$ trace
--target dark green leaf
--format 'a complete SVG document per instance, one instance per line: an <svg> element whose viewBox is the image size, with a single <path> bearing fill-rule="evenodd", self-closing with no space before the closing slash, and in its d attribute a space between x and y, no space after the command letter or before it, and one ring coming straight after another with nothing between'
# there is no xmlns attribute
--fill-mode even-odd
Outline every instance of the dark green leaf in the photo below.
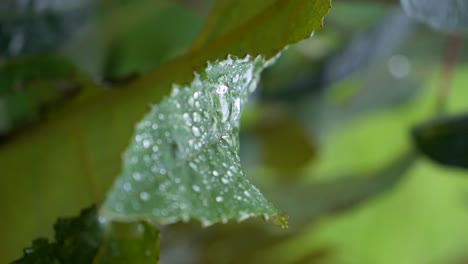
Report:
<svg viewBox="0 0 468 264"><path fill-rule="evenodd" d="M248 56L244 59L231 58L208 65L206 71L196 76L190 86L182 87L175 86L172 95L153 107L151 111L137 126L134 138L125 154L122 172L104 203L102 211L108 218L122 220L134 220L149 219L164 224L183 220L196 219L206 225L235 219L239 221L254 216L261 215L268 219L272 218L282 225L286 225L285 220L279 213L248 180L241 166L239 156L239 135L240 115L249 95L257 86L260 72L269 63L260 57L253 59Z"/></svg>
<svg viewBox="0 0 468 264"><path fill-rule="evenodd" d="M32 247L24 249L24 256L20 259L12 262L16 264L38 264L61 263L74 264L93 263L97 264L114 263L136 263L140 264L151 263L157 263L159 256L158 244L159 238L157 229L146 222L136 223L109 223L106 219L100 218L97 214L97 208L94 206L82 211L80 216L72 218L59 218L54 227L55 233L55 240L51 242L44 238L40 238L33 241Z"/></svg>
<svg viewBox="0 0 468 264"><path fill-rule="evenodd" d="M77 263L91 263L102 241L103 229L97 218L97 208L94 206L90 208L83 210L79 216L75 218L59 218L54 227L55 231L55 242L47 243L47 239L38 239L33 242L33 246L24 250L24 257L14 262L15 263Z"/></svg>
<svg viewBox="0 0 468 264"><path fill-rule="evenodd" d="M412 132L414 142L419 151L433 160L443 165L468 168L468 115L463 115L454 117L440 118L415 127Z"/></svg>

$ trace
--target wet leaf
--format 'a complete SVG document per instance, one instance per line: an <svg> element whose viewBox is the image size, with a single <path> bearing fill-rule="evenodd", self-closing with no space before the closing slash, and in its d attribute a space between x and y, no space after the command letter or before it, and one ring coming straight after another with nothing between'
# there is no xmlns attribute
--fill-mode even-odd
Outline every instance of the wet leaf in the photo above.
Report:
<svg viewBox="0 0 468 264"><path fill-rule="evenodd" d="M32 237L46 235L48 231L43 227L51 225L57 216L69 214L93 202L101 200L120 171L121 153L125 148L132 134L134 124L147 112L149 103L156 103L170 93L172 83L189 83L193 78L193 72L202 70L208 60L214 61L225 57L228 53L244 55L249 52L254 57L265 51L268 58L275 55L277 48L282 49L284 45L309 37L312 32L320 27L323 16L328 12L329 2L324 0L318 1L304 0L300 1L284 1L268 9L267 15L255 17L255 28L239 26L200 49L163 65L124 87L81 95L65 107L62 112L48 116L48 121L30 129L0 147L0 165L2 169L3 183L0 187L0 207L4 214L2 234L7 238L0 242L0 262L11 257L11 253L24 245ZM268 29L268 24L261 22L273 20L284 21L274 30ZM281 28L295 25L296 29L292 31ZM294 38L286 38L290 32L294 32ZM271 51L264 43L272 44ZM294 4L295 8L282 8ZM21 233L16 232L17 228L21 228ZM250 43L248 47L241 43ZM37 150L44 150L40 155ZM48 208L43 211L38 208ZM13 198L15 203L10 202Z"/></svg>
<svg viewBox="0 0 468 264"><path fill-rule="evenodd" d="M130 145L125 154L122 172L110 192L103 206L102 212L108 218L122 220L135 220L148 219L164 224L182 220L197 219L205 226L234 219L239 221L254 216L261 215L268 219L272 218L282 226L286 224L284 218L263 196L258 189L249 182L241 166L239 158L239 128L241 111L250 93L256 88L260 72L269 63L260 57L253 59L248 56L243 59L231 58L208 65L204 73L195 76L195 80L189 86L183 87L175 86L171 96L164 99L160 104L153 106L149 114L137 125L136 132Z"/></svg>
<svg viewBox="0 0 468 264"><path fill-rule="evenodd" d="M434 161L443 165L468 168L468 115L464 115L437 119L418 126L412 131L413 139L416 146L420 151Z"/></svg>
<svg viewBox="0 0 468 264"><path fill-rule="evenodd" d="M446 0L442 1L438 0L400 0L403 8L409 16L428 24L436 29L448 32L468 32L468 0Z"/></svg>

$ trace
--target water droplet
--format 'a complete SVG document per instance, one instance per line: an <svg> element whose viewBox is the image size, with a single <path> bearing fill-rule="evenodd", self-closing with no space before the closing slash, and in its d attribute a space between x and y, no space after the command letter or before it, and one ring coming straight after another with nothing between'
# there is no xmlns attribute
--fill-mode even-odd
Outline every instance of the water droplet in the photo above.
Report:
<svg viewBox="0 0 468 264"><path fill-rule="evenodd" d="M388 62L388 69L390 73L393 77L397 79L401 79L407 77L411 71L411 63L409 59L406 56L398 54L391 57Z"/></svg>
<svg viewBox="0 0 468 264"><path fill-rule="evenodd" d="M221 177L221 181L225 184L228 184L229 182L229 180L228 179L223 177L222 179Z"/></svg>
<svg viewBox="0 0 468 264"><path fill-rule="evenodd" d="M200 187L196 185L193 185L192 187L193 191L198 192L200 191Z"/></svg>
<svg viewBox="0 0 468 264"><path fill-rule="evenodd" d="M251 196L249 192L246 190L245 192L244 190L244 194L246 197L250 197Z"/></svg>
<svg viewBox="0 0 468 264"><path fill-rule="evenodd" d="M155 123L153 123L152 128L153 130L157 130L158 129L158 125Z"/></svg>
<svg viewBox="0 0 468 264"><path fill-rule="evenodd" d="M193 115L193 121L196 122L200 122L201 120L201 116L199 112L194 112Z"/></svg>
<svg viewBox="0 0 468 264"><path fill-rule="evenodd" d="M234 83L238 82L239 78L239 74L236 74L232 79L232 80Z"/></svg>
<svg viewBox="0 0 468 264"><path fill-rule="evenodd" d="M124 209L122 204L120 203L119 203L115 205L115 210L118 212L122 212L123 210Z"/></svg>
<svg viewBox="0 0 468 264"><path fill-rule="evenodd" d="M166 172L167 171L163 168L162 168L159 170L160 174L165 174Z"/></svg>
<svg viewBox="0 0 468 264"><path fill-rule="evenodd" d="M150 194L146 192L141 192L140 195L140 199L144 201L145 201L149 200L150 196Z"/></svg>
<svg viewBox="0 0 468 264"><path fill-rule="evenodd" d="M164 120L165 118L165 117L161 112L159 115L158 113L158 117L160 120Z"/></svg>
<svg viewBox="0 0 468 264"><path fill-rule="evenodd" d="M213 176L219 176L219 173L215 170L212 172Z"/></svg>
<svg viewBox="0 0 468 264"><path fill-rule="evenodd" d="M215 93L219 95L223 95L227 92L228 88L229 87L223 84L219 84L216 90L215 89Z"/></svg>
<svg viewBox="0 0 468 264"><path fill-rule="evenodd" d="M223 202L224 198L221 196L217 196L216 198L216 202Z"/></svg>
<svg viewBox="0 0 468 264"><path fill-rule="evenodd" d="M200 129L198 127L194 126L192 128L193 135L196 137L199 137L201 134Z"/></svg>
<svg viewBox="0 0 468 264"><path fill-rule="evenodd" d="M104 217L102 216L98 216L98 222L102 225L107 224L108 220Z"/></svg>
<svg viewBox="0 0 468 264"><path fill-rule="evenodd" d="M196 90L193 94L193 98L196 99L199 97L199 92L197 91Z"/></svg>
<svg viewBox="0 0 468 264"><path fill-rule="evenodd" d="M127 184L126 182L123 186L124 190L128 192L128 190L129 192L132 188L131 184L127 182Z"/></svg>
<svg viewBox="0 0 468 264"><path fill-rule="evenodd" d="M158 146L153 146L152 148L153 152L157 152L159 150Z"/></svg>
<svg viewBox="0 0 468 264"><path fill-rule="evenodd" d="M139 181L140 181L142 177L141 178L141 174L138 172L134 172L132 176L134 180Z"/></svg>
<svg viewBox="0 0 468 264"><path fill-rule="evenodd" d="M143 144L144 148L149 148L151 144L151 142L149 140L145 139L144 141L143 139Z"/></svg>
<svg viewBox="0 0 468 264"><path fill-rule="evenodd" d="M189 166L194 170L197 170L198 168L196 164L192 162L189 162Z"/></svg>
<svg viewBox="0 0 468 264"><path fill-rule="evenodd" d="M188 113L184 113L183 115L183 119L184 119L187 126L191 126L192 124L192 120L189 114Z"/></svg>

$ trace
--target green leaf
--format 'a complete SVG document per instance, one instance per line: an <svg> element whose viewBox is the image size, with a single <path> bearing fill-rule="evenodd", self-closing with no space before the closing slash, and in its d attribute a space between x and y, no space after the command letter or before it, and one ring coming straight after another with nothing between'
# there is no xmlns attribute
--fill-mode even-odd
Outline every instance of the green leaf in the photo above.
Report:
<svg viewBox="0 0 468 264"><path fill-rule="evenodd" d="M54 226L55 234L55 242L50 242L45 238L40 238L33 241L32 247L24 249L24 257L13 262L14 264L31 263L37 264L62 263L76 264L87 263L93 263L97 264L104 263L157 263L159 255L158 246L158 232L154 227L149 224L144 222L120 223L110 223L105 219L99 219L96 205L83 210L79 216L71 218L59 218Z"/></svg>
<svg viewBox="0 0 468 264"><path fill-rule="evenodd" d="M135 134L131 143L125 154L122 173L117 180L103 205L102 213L111 219L126 220L135 220L148 219L164 224L171 223L182 220L197 219L205 226L234 219L239 221L254 216L262 215L267 219L272 218L283 226L287 225L285 219L263 196L258 189L249 182L241 166L239 156L239 135L240 115L249 95L256 88L260 72L269 63L260 57L253 59L248 55L245 59L229 58L209 64L202 75L196 75L194 80L189 86L181 87L175 86L171 96L164 99L160 104L153 106L149 114L137 125Z"/></svg>
<svg viewBox="0 0 468 264"><path fill-rule="evenodd" d="M55 242L48 243L47 239L38 239L34 241L32 247L24 250L24 257L13 263L91 263L99 247L103 233L102 227L97 218L97 210L94 205L93 207L83 210L79 216L74 218L59 218L54 227L55 233Z"/></svg>
<svg viewBox="0 0 468 264"><path fill-rule="evenodd" d="M14 130L38 120L45 110L59 104L78 92L79 86L79 72L67 59L54 55L37 55L35 56L25 56L7 60L7 61L0 63L0 105L3 105L2 114L0 117L0 136L12 133Z"/></svg>
<svg viewBox="0 0 468 264"><path fill-rule="evenodd" d="M261 54L267 58L273 56L291 43L297 42L310 36L312 32L322 26L323 17L327 14L331 5L329 0L291 0L287 1L279 0L251 1L247 0L225 0L216 2L213 10L199 36L192 47L192 53L201 50L208 50L214 53L222 43L229 44L222 49L233 55L242 56L246 54L256 55Z"/></svg>
<svg viewBox="0 0 468 264"><path fill-rule="evenodd" d="M282 1L282 5L273 5L268 9L271 14L283 14L278 16L262 15L254 17L256 27L241 26L234 28L221 37L212 40L203 48L165 64L147 74L128 86L82 95L65 107L63 112L47 117L48 121L30 129L0 147L0 166L2 170L3 181L0 187L0 209L6 217L1 221L5 224L0 231L5 238L0 244L0 262L11 257L12 253L26 243L31 237L44 236L50 232L43 226L50 226L58 215L66 215L93 202L102 199L120 169L121 154L131 137L134 124L144 115L150 102L156 103L170 93L171 83L189 83L193 78L193 72L202 70L208 60L214 61L219 58L223 58L229 53L243 57L246 53L255 56L264 51L270 56L276 54L275 50L300 39L306 38L322 24L318 23L328 11L329 0ZM300 28L303 35L297 35L293 38L288 38L291 25L296 26L296 34ZM282 21L278 28L272 31L264 21ZM257 37L260 31L264 31L260 41ZM271 51L268 51L267 43L271 44ZM250 42L249 47L240 44ZM282 8L293 5L297 8ZM22 233L16 232L20 228Z"/></svg>
<svg viewBox="0 0 468 264"><path fill-rule="evenodd" d="M413 139L417 149L433 160L443 165L468 168L468 115L465 115L442 118L437 119L418 126L412 131Z"/></svg>

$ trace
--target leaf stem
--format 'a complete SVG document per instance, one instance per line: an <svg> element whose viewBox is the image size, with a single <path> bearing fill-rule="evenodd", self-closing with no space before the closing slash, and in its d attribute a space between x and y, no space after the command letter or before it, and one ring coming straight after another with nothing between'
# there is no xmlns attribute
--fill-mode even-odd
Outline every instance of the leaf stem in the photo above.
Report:
<svg viewBox="0 0 468 264"><path fill-rule="evenodd" d="M460 54L461 49L463 45L463 38L459 35L449 35L441 60L441 73L436 104L436 115L442 115L447 111L448 97L450 93L452 84L454 68L456 64Z"/></svg>

